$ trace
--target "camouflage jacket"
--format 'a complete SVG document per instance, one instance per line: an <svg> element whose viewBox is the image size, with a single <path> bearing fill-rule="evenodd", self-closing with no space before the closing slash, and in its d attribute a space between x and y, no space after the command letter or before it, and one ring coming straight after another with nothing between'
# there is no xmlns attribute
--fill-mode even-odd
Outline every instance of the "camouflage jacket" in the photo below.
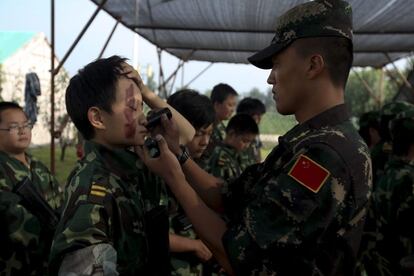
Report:
<svg viewBox="0 0 414 276"><path fill-rule="evenodd" d="M213 152L217 145L221 144L224 139L226 134L225 131L226 127L224 123L222 122L221 122L216 125L214 125L213 131L209 141L209 143L206 149L203 153L201 157L197 160L197 162L202 168L206 169L208 165L211 156Z"/></svg>
<svg viewBox="0 0 414 276"><path fill-rule="evenodd" d="M242 173L241 154L232 147L223 143L221 143L216 146L209 160L207 167L207 171L217 177L221 178L227 182L237 177Z"/></svg>
<svg viewBox="0 0 414 276"><path fill-rule="evenodd" d="M225 123L221 122L218 124L214 126L213 132L210 138L210 143L218 143L224 140L226 133L225 129L226 129Z"/></svg>
<svg viewBox="0 0 414 276"><path fill-rule="evenodd" d="M400 262L403 258L413 254L414 238L414 224L413 220L414 214L414 162L409 162L393 156L390 161L386 164L385 174L379 181L372 200L377 229L377 239L374 251L374 255L379 257L377 261L377 266L381 271L382 275L412 275L407 271L403 272Z"/></svg>
<svg viewBox="0 0 414 276"><path fill-rule="evenodd" d="M392 151L392 147L390 142L386 142L382 141L377 144L371 149L371 155L373 171L373 188L375 191L375 187L378 182L379 179L383 176L386 164L390 158Z"/></svg>
<svg viewBox="0 0 414 276"><path fill-rule="evenodd" d="M82 253L82 249L102 244L110 244L116 252L116 271L121 275L150 275L149 259L150 251L149 244L151 232L157 229L148 229L148 213L160 204L163 186L161 179L150 173L134 153L127 150L110 150L98 144L91 142L85 142L85 157L79 161L69 177L65 192L64 210L53 241L50 258L51 264L51 275L56 275L66 254L70 256ZM102 257L96 256L92 262L102 266ZM166 217L166 235L168 240L168 217ZM166 252L159 252L160 256Z"/></svg>
<svg viewBox="0 0 414 276"><path fill-rule="evenodd" d="M260 157L260 150L262 147L262 143L259 137L256 137L256 138L245 151L241 152L241 166L242 170L246 169L249 166L261 162Z"/></svg>
<svg viewBox="0 0 414 276"><path fill-rule="evenodd" d="M223 236L223 243L232 266L237 275L352 275L363 226L366 205L369 198L372 183L371 164L368 148L352 125L344 105L338 105L293 128L285 135L279 138L279 144L269 155L263 163L249 166L240 177L230 184L229 191L225 196L225 210L230 219L229 228Z"/></svg>
<svg viewBox="0 0 414 276"><path fill-rule="evenodd" d="M58 184L55 178L44 164L27 154L26 155L30 168L18 160L0 151L0 214L1 218L0 237L1 241L0 258L0 275L45 275L47 270L47 262L49 250L52 241L51 236L54 234L47 232L37 217L33 214L33 210L27 209L22 206L22 198L12 191L16 184L28 177L39 193L49 204L53 209L57 210L61 204L61 192Z"/></svg>
<svg viewBox="0 0 414 276"><path fill-rule="evenodd" d="M168 207L169 211L170 231L171 234L174 234L191 239L196 239L197 237L191 223L187 217L185 213L174 196L170 191L168 194ZM202 264L196 255L192 252L182 252L184 253L171 252L171 269L172 275L184 275L193 276L202 275Z"/></svg>

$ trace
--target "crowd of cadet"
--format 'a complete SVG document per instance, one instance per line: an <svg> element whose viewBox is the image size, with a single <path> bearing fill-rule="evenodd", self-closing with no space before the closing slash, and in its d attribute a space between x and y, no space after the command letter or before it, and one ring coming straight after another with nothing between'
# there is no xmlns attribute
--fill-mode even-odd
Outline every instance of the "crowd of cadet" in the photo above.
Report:
<svg viewBox="0 0 414 276"><path fill-rule="evenodd" d="M84 140L78 150L79 160L61 187L46 166L27 153L31 140L32 125L21 107L13 102L0 102L0 275L281 275L366 275L414 275L413 235L414 191L414 106L405 102L394 102L384 105L380 111L364 114L359 121L359 134L352 123L344 101L344 90L353 60L352 9L347 2L340 0L315 0L300 4L278 17L275 36L269 46L250 57L249 61L256 67L271 70L267 82L271 85L277 111L283 115L294 115L298 124L278 139L278 144L263 161L260 152L259 123L266 110L262 102L253 98L238 99L238 93L226 83L214 86L210 98L190 89L178 91L164 101L144 84L138 72L119 56L99 59L88 64L71 79L66 91L66 111ZM144 114L144 104L154 111L168 107L172 118L162 114L157 124L148 125L150 115Z"/></svg>

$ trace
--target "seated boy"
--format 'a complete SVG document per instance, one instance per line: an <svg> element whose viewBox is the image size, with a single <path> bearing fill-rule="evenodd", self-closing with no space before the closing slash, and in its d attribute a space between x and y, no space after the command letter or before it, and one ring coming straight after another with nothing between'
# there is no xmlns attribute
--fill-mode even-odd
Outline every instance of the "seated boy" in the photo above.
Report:
<svg viewBox="0 0 414 276"><path fill-rule="evenodd" d="M169 106L144 85L137 72L120 57L114 56L106 59L101 59L87 65L72 78L66 92L66 105L68 113L77 128L85 139L85 157L79 161L69 177L65 192L64 210L55 235L51 251L51 275L65 275L73 273L77 275L164 275L169 274L168 261L168 219L165 207L160 204L162 186L157 177L149 172L134 152L127 150L132 146L142 146L148 133L146 126L147 121L143 111L143 100L152 108ZM179 127L188 134L187 141L193 138L194 131L190 124L171 107L171 112Z"/></svg>
<svg viewBox="0 0 414 276"><path fill-rule="evenodd" d="M170 243L172 275L203 275L203 267L201 261L206 261L211 258L212 254L205 244L201 240L196 238L196 235L192 226L185 214L173 195L169 192L170 236ZM212 103L208 97L200 94L196 91L188 89L184 89L176 92L168 98L167 102L186 118L192 125L196 131L194 138L186 145L192 159L197 160L202 154L206 148L213 130L213 124L215 117L215 112Z"/></svg>
<svg viewBox="0 0 414 276"><path fill-rule="evenodd" d="M198 161L199 165L205 168L212 153L217 144L221 143L223 141L225 134L225 126L224 122L230 119L234 112L236 106L238 94L235 89L228 84L220 83L213 87L211 94L210 99L213 105L215 112L215 121L213 125L213 132L210 139L209 144L204 152L202 158Z"/></svg>
<svg viewBox="0 0 414 276"><path fill-rule="evenodd" d="M0 102L0 226L0 238L1 242L0 257L0 275L45 275L47 271L47 259L52 239L54 228L47 221L57 221L57 216L54 212L61 206L61 192L58 184L45 165L25 152L31 143L31 136L32 124L20 106L12 102ZM31 196L38 196L36 202L30 201L21 194L27 194ZM39 204L48 209L50 213L40 208Z"/></svg>
<svg viewBox="0 0 414 276"><path fill-rule="evenodd" d="M258 99L250 97L246 97L241 100L238 105L236 111L237 115L242 113L250 115L255 121L259 127L262 117L266 112L266 108L264 104ZM261 162L262 160L260 149L263 145L258 134L255 139L251 144L242 154L242 169L244 169L250 165Z"/></svg>
<svg viewBox="0 0 414 276"><path fill-rule="evenodd" d="M226 135L223 142L217 145L210 158L206 170L215 176L224 180L227 182L232 179L239 176L243 170L241 162L241 153L248 148L259 132L257 124L252 117L246 114L237 114L231 118L226 128Z"/></svg>

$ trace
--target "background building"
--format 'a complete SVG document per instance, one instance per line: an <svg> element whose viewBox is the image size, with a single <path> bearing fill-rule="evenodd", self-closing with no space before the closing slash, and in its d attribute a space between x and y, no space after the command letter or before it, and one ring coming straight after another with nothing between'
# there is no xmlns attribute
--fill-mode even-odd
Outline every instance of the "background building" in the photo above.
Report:
<svg viewBox="0 0 414 276"><path fill-rule="evenodd" d="M0 32L0 100L9 101L14 101L25 107L25 90L26 74L31 73L36 73L39 79L41 91L41 95L37 96L37 103L38 113L37 120L33 130L32 145L50 144L50 77L51 49L46 37L43 33L25 32ZM65 90L69 80L69 76L66 70L62 67L59 73L55 78L55 121L56 129L58 129L66 113L64 95ZM63 139L73 139L73 129L72 124L68 124L63 133ZM55 67L59 62L55 56Z"/></svg>

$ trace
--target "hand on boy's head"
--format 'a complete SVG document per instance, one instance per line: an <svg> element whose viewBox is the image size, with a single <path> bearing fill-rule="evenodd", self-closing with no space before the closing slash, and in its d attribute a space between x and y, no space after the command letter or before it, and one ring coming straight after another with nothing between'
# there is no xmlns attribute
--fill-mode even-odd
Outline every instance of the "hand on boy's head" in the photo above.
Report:
<svg viewBox="0 0 414 276"><path fill-rule="evenodd" d="M126 63L124 63L123 66L123 71L122 73L128 78L132 79L141 90L143 90L142 89L144 85L142 79L137 70L136 70L130 65Z"/></svg>

